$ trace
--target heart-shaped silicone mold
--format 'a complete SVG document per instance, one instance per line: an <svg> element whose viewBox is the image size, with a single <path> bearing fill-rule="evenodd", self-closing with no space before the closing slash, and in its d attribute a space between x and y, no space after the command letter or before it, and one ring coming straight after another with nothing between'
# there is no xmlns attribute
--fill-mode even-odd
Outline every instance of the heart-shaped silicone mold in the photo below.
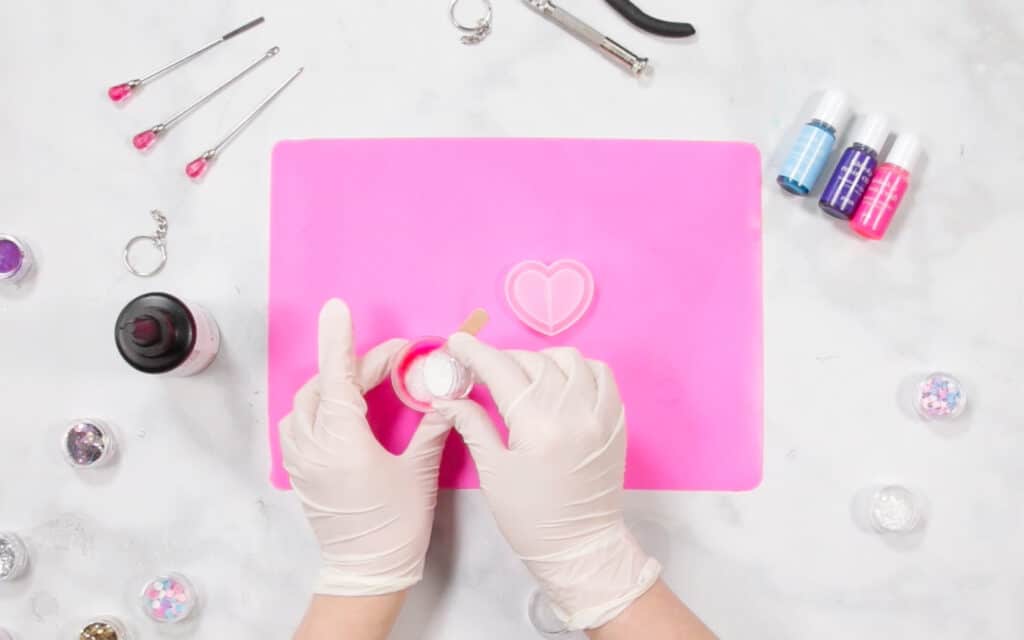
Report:
<svg viewBox="0 0 1024 640"><path fill-rule="evenodd" d="M510 270L505 281L506 300L514 313L526 326L546 336L554 336L565 331L577 323L587 312L592 302L595 288L593 275L583 263L572 259L560 259L549 265L538 261L530 260L519 263Z"/></svg>

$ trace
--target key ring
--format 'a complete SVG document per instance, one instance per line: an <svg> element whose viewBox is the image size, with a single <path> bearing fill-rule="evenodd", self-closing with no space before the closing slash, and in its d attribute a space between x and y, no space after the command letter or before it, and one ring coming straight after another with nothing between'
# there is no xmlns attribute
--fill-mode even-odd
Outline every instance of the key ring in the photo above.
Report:
<svg viewBox="0 0 1024 640"><path fill-rule="evenodd" d="M461 42L466 45L473 45L482 42L491 32L491 27L493 16L493 8L491 0L481 0L486 8L486 14L482 17L478 19L474 25L468 26L460 23L456 15L456 10L457 6L461 0L451 0L449 11L449 16L452 24L462 33Z"/></svg>
<svg viewBox="0 0 1024 640"><path fill-rule="evenodd" d="M134 237L128 241L123 252L123 258L125 266L134 275L145 278L154 276L163 269L167 260L166 239L168 224L166 217L159 210L151 210L151 215L157 224L157 230L154 236L142 235ZM142 271L135 267L132 261L132 255L134 247L141 242L148 242L158 249L160 256L160 261L155 267L148 271Z"/></svg>

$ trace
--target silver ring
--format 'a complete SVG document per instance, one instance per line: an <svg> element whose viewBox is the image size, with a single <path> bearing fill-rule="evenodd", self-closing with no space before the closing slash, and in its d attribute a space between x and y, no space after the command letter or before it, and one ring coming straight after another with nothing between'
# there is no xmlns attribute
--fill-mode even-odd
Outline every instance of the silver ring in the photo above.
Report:
<svg viewBox="0 0 1024 640"><path fill-rule="evenodd" d="M468 44L475 44L481 41L490 33L493 16L493 8L491 0L480 0L486 8L486 14L470 26L460 23L456 15L456 8L461 0L451 0L449 10L449 14L451 22L459 31L465 34L462 38L463 43Z"/></svg>
<svg viewBox="0 0 1024 640"><path fill-rule="evenodd" d="M133 274L140 277L150 277L155 275L163 269L167 260L167 252L165 242L153 236L142 235L132 238L127 244L124 249L123 256L124 263L127 269ZM134 246L141 242L149 242L159 250L160 254L160 261L158 265L149 271L140 271L133 265L131 256Z"/></svg>

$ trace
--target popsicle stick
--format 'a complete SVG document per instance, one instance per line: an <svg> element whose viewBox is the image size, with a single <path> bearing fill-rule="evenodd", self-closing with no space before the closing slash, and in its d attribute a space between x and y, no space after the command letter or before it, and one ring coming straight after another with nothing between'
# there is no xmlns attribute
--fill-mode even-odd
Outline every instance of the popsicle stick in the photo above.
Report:
<svg viewBox="0 0 1024 640"><path fill-rule="evenodd" d="M489 321L489 317L486 311L481 308L477 308L469 314L458 330L460 332L464 332L472 335L476 335L486 326Z"/></svg>

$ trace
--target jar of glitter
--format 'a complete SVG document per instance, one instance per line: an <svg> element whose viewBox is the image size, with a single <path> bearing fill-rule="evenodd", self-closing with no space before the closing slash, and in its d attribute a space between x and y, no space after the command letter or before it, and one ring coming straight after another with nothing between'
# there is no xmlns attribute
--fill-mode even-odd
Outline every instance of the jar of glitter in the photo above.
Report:
<svg viewBox="0 0 1024 640"><path fill-rule="evenodd" d="M27 549L23 542L16 534L9 532L0 532L0 582L14 580L23 575L28 565L29 557Z"/></svg>
<svg viewBox="0 0 1024 640"><path fill-rule="evenodd" d="M27 245L14 236L4 234L0 234L0 282L16 283L26 277L31 270L33 262L31 253Z"/></svg>
<svg viewBox="0 0 1024 640"><path fill-rule="evenodd" d="M890 485L879 488L873 492L868 503L867 520L875 531L882 534L908 534L914 532L922 526L924 519L924 507L922 499L913 492L905 487L896 485Z"/></svg>
<svg viewBox="0 0 1024 640"><path fill-rule="evenodd" d="M914 399L914 408L921 417L927 420L950 420L958 417L966 410L967 396L959 380L950 374L936 372L925 377L917 387Z"/></svg>
<svg viewBox="0 0 1024 640"><path fill-rule="evenodd" d="M148 581L144 586L140 594L140 605L143 612L148 618L158 623L173 624L182 622L190 617L198 609L199 595L192 583L183 575L179 573L171 572L156 577Z"/></svg>
<svg viewBox="0 0 1024 640"><path fill-rule="evenodd" d="M81 627L78 636L78 640L130 640L130 637L124 624L117 618L110 616L105 616L96 618L90 620Z"/></svg>
<svg viewBox="0 0 1024 640"><path fill-rule="evenodd" d="M112 428L103 422L95 419L80 419L70 423L62 437L61 449L65 459L72 467L85 469L101 467L109 464L115 455L116 441Z"/></svg>

